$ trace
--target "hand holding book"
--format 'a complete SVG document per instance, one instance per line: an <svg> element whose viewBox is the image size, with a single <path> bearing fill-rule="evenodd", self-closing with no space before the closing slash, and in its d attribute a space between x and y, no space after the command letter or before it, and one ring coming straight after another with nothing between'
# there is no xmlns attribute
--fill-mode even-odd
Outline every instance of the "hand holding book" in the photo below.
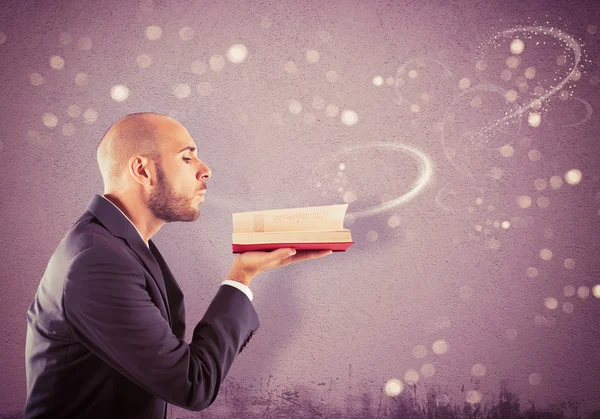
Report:
<svg viewBox="0 0 600 419"><path fill-rule="evenodd" d="M237 255L228 274L227 278L241 283L248 286L253 278L257 275L269 269L284 266L293 263L311 259L320 258L332 253L332 250L307 250L297 251L291 248L280 248L270 252L264 251L248 251L241 254Z"/></svg>

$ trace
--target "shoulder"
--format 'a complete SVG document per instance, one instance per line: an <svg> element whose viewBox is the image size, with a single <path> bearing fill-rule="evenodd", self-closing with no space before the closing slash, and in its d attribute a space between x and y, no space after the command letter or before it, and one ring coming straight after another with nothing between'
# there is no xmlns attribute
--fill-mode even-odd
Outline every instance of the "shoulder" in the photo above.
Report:
<svg viewBox="0 0 600 419"><path fill-rule="evenodd" d="M63 302L66 309L77 309L81 312L94 311L99 307L110 304L118 304L129 299L140 295L147 296L145 277L140 267L132 257L114 248L99 246L93 246L82 251L73 258L66 272L63 293Z"/></svg>
<svg viewBox="0 0 600 419"><path fill-rule="evenodd" d="M103 245L94 245L83 250L73 257L67 272L67 277L71 279L84 278L94 278L95 276L112 275L116 276L133 275L143 275L137 262L129 253L115 247L110 247Z"/></svg>
<svg viewBox="0 0 600 419"><path fill-rule="evenodd" d="M58 250L71 262L67 265L75 266L105 262L116 264L135 264L135 260L132 256L132 250L122 238L112 235L91 213L86 212L75 222L65 235L60 244Z"/></svg>
<svg viewBox="0 0 600 419"><path fill-rule="evenodd" d="M95 217L88 213L89 217L82 217L69 231L64 240L64 247L69 255L66 273L66 284L75 282L84 283L99 283L105 286L109 286L124 278L138 282L137 278L144 278L140 265L133 255L133 251L124 240L111 234Z"/></svg>
<svg viewBox="0 0 600 419"><path fill-rule="evenodd" d="M86 211L70 228L63 239L64 245L77 253L87 248L95 246L122 249L128 247L123 239L115 236L109 232L103 224L92 214Z"/></svg>

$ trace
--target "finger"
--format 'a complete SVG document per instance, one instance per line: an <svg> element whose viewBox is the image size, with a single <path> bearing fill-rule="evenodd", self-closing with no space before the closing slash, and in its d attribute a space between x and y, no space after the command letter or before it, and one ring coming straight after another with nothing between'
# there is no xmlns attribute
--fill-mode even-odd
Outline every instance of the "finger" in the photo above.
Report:
<svg viewBox="0 0 600 419"><path fill-rule="evenodd" d="M282 260L284 260L296 254L296 250L292 248L282 248L269 252L269 261L272 262L276 262Z"/></svg>
<svg viewBox="0 0 600 419"><path fill-rule="evenodd" d="M298 251L296 255L291 258L294 262L299 261L323 257L332 253L332 250L307 250L305 251Z"/></svg>
<svg viewBox="0 0 600 419"><path fill-rule="evenodd" d="M330 250L322 250L314 251L299 250L295 255L282 259L277 262L277 266L285 266L294 263L306 260L320 258L330 254L334 251Z"/></svg>
<svg viewBox="0 0 600 419"><path fill-rule="evenodd" d="M330 253L334 252L330 249L323 249L321 250L312 250L306 251L306 253L317 256L332 254Z"/></svg>

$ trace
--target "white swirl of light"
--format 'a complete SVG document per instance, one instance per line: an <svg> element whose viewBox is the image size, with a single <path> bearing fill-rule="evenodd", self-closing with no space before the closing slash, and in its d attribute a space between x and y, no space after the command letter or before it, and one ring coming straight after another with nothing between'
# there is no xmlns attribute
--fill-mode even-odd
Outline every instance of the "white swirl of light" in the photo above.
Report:
<svg viewBox="0 0 600 419"><path fill-rule="evenodd" d="M378 214L408 202L415 198L418 194L422 192L432 178L433 172L432 163L428 156L419 150L406 144L387 142L375 142L362 145L346 148L323 160L312 170L314 174L317 168L323 165L325 162L330 161L341 155L352 151L364 149L377 148L391 149L397 151L401 151L414 156L420 165L419 176L409 191L396 198L375 206L370 207L354 212L347 212L347 216L351 216L356 218Z"/></svg>
<svg viewBox="0 0 600 419"><path fill-rule="evenodd" d="M570 79L574 75L576 71L582 55L580 46L574 38L558 29L542 26L525 26L506 30L492 38L492 40L511 35L515 33L522 32L528 33L529 32L536 34L542 33L546 35L550 35L562 42L573 51L575 61L573 67L567 77L543 95L535 99L499 120L485 127L481 133L491 130L504 122L510 119L520 115L527 110L541 103L561 89Z"/></svg>
<svg viewBox="0 0 600 419"><path fill-rule="evenodd" d="M496 93L504 97L507 91L495 85L478 85L464 91L455 98L449 106L444 115L442 122L441 137L442 147L445 157L456 170L460 173L474 179L474 177L469 168L459 167L448 154L447 149L460 144L447 144L446 139L446 121L451 110L454 109L456 102L464 95L473 93L474 90ZM463 162L466 160L470 162L474 152L480 151L479 147L490 140L483 137L482 133L472 133L467 131L462 136L464 139L461 145L465 146L464 154L462 154ZM521 129L522 122L519 118L517 128L514 136L518 135ZM498 147L496 146L486 149L488 152ZM475 140L477 137L477 143ZM502 145L508 145L508 143Z"/></svg>
<svg viewBox="0 0 600 419"><path fill-rule="evenodd" d="M545 123L551 126L556 127L566 128L569 127L574 127L580 125L584 123L591 118L593 111L593 109L589 102L577 97L571 97L571 99L577 100L581 102L586 108L586 116L580 121L572 124L562 125L554 124L548 121L548 119L545 119Z"/></svg>
<svg viewBox="0 0 600 419"><path fill-rule="evenodd" d="M507 91L497 86L493 85L478 85L464 91L455 98L449 106L444 115L442 129L442 145L445 146L444 140L445 122L448 118L448 115L453 108L455 104L463 95L470 94L475 90L481 90L481 91L497 93L503 97L505 96ZM521 120L519 120L519 124L517 130L516 135L520 132L521 126ZM513 112L514 113L518 111L518 109Z"/></svg>

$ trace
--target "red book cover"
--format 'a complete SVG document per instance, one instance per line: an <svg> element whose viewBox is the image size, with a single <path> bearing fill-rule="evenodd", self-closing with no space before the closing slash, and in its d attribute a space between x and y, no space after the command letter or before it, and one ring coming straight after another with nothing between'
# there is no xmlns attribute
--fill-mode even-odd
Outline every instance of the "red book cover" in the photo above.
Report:
<svg viewBox="0 0 600 419"><path fill-rule="evenodd" d="M317 243L276 243L254 244L248 244L244 245L240 244L232 244L232 253L243 253L247 251L265 251L274 250L280 248L294 248L297 250L333 250L334 252L341 251L345 252L354 242L332 242L326 243L321 242Z"/></svg>

